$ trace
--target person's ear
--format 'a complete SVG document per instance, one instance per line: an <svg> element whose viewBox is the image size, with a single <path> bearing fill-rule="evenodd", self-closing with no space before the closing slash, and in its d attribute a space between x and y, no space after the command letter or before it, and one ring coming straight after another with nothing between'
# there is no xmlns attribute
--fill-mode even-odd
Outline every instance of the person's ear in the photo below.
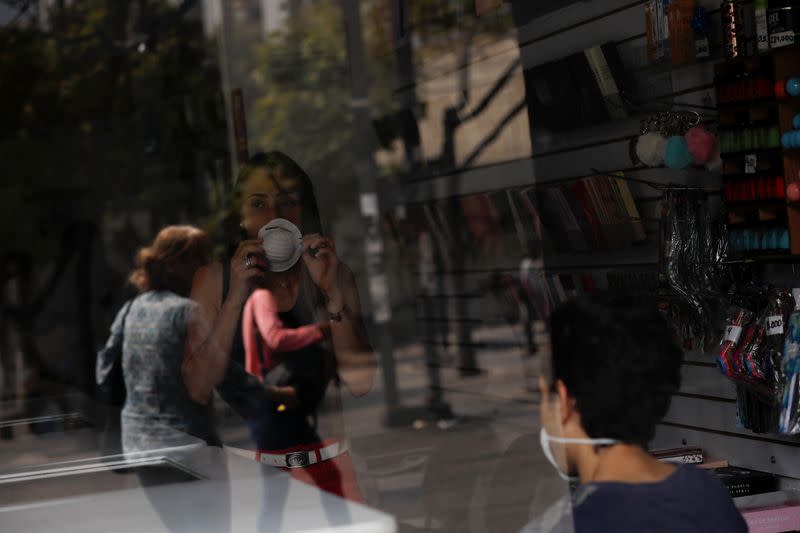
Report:
<svg viewBox="0 0 800 533"><path fill-rule="evenodd" d="M575 407L576 403L574 398L570 396L569 392L564 382L560 379L556 381L556 393L561 421L562 426L566 426L571 419L576 416L577 412Z"/></svg>

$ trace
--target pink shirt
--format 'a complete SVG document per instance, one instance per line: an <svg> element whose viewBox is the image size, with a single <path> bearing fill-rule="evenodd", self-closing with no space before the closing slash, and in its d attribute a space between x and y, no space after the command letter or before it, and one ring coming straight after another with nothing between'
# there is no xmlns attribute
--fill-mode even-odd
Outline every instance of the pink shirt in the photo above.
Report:
<svg viewBox="0 0 800 533"><path fill-rule="evenodd" d="M314 324L295 328L285 328L280 318L276 301L270 291L265 289L256 289L248 299L244 307L242 324L245 353L245 367L247 372L263 380L263 373L277 365L279 361L277 355L281 352L298 350L315 343L320 342L323 338L323 333L320 327ZM263 352L263 364L258 352L257 334L261 336Z"/></svg>

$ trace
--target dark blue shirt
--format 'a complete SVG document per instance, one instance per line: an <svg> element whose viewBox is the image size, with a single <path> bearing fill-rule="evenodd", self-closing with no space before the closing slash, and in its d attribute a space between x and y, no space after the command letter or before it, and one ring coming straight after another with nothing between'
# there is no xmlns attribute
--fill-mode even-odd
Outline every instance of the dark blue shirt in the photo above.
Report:
<svg viewBox="0 0 800 533"><path fill-rule="evenodd" d="M607 483L588 484L579 488L573 510L576 533L638 531L673 533L684 532L707 532L746 533L747 526L721 482L711 473L692 466L680 466L674 473L662 482L645 484Z"/></svg>
<svg viewBox="0 0 800 533"><path fill-rule="evenodd" d="M608 533L631 532L674 533L708 533L713 532L736 533L747 533L746 523L734 505L725 488L714 474L692 466L682 465L665 480L657 483L636 484L611 482L591 483L580 486L575 492L571 506L561 503L555 514L561 514L560 519L554 519L553 513L528 525L523 532L571 532L573 523L575 533Z"/></svg>

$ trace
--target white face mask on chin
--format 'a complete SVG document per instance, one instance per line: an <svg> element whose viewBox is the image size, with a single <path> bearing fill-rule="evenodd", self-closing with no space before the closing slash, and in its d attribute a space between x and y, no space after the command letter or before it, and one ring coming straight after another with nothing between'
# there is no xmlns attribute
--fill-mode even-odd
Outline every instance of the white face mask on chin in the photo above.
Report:
<svg viewBox="0 0 800 533"><path fill-rule="evenodd" d="M576 481L579 479L575 476L570 476L562 470L555 458L550 446L550 442L555 442L563 444L572 444L598 446L608 446L620 443L617 440L604 438L593 439L589 438L585 439L558 437L549 434L543 425L540 431L540 442L544 455L550 463L556 470L559 476L566 481Z"/></svg>

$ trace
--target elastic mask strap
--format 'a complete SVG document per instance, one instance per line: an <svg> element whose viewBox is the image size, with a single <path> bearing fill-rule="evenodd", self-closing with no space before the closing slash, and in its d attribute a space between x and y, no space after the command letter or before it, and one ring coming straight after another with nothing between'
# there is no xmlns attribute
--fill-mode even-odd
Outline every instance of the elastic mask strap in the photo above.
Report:
<svg viewBox="0 0 800 533"><path fill-rule="evenodd" d="M549 440L560 443L565 444L593 445L598 446L609 446L619 443L619 441L614 439L583 439L559 437L548 435Z"/></svg>

